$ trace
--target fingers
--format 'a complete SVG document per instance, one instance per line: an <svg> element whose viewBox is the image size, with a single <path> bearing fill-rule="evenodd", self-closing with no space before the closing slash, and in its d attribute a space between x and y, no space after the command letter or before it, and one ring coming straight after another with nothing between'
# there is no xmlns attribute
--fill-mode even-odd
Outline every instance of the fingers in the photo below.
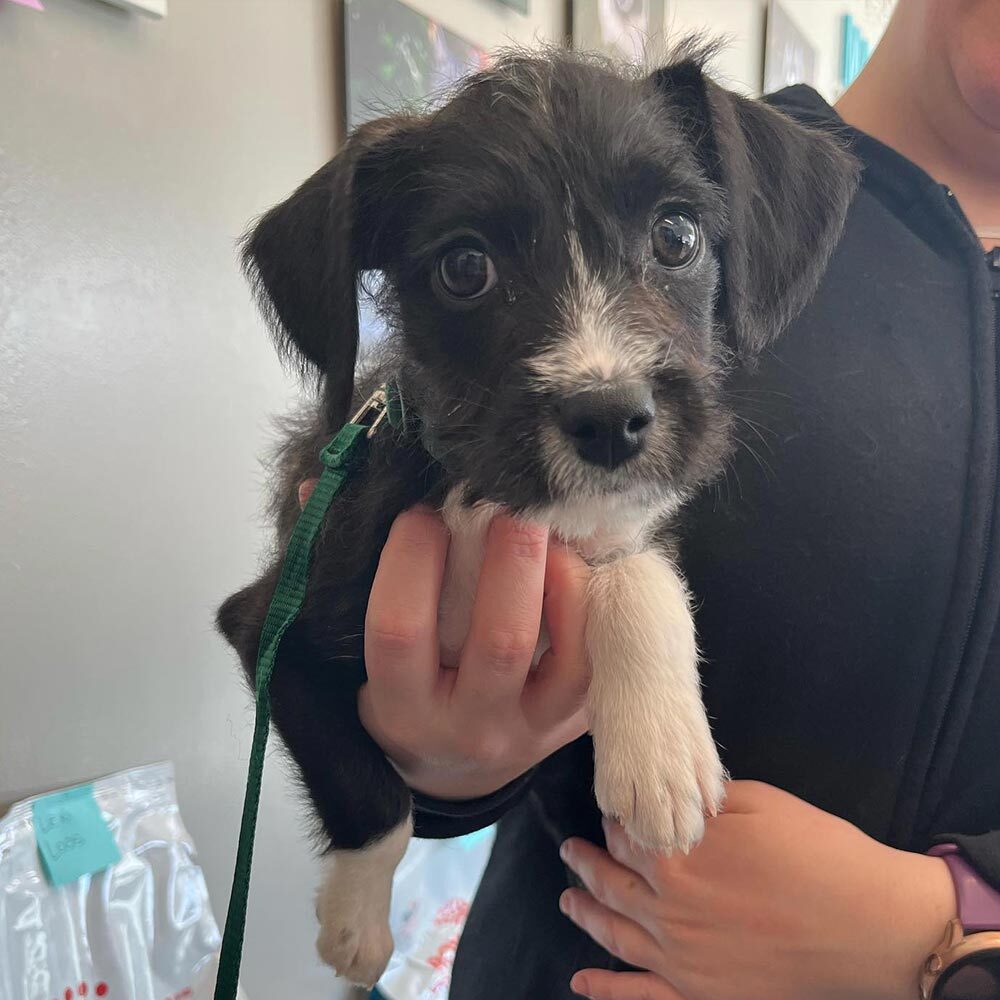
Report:
<svg viewBox="0 0 1000 1000"><path fill-rule="evenodd" d="M664 980L655 974L646 972L616 972L600 969L587 969L576 973L571 980L571 989L577 993L595 1000L683 1000L682 996Z"/></svg>
<svg viewBox="0 0 1000 1000"><path fill-rule="evenodd" d="M398 515L380 558L368 605L365 628L365 652L369 697L381 711L400 710L411 716L428 707L436 686L439 668L437 621L439 599L448 547L448 533L441 519L427 508L418 507Z"/></svg>
<svg viewBox="0 0 1000 1000"><path fill-rule="evenodd" d="M621 913L638 916L638 911L646 911L656 898L653 890L641 875L615 860L605 851L593 844L580 838L571 838L563 843L560 853L564 861L580 878L591 895L601 903Z"/></svg>
<svg viewBox="0 0 1000 1000"><path fill-rule="evenodd" d="M302 481L298 487L297 497L300 510L305 507L316 486L318 479L313 478Z"/></svg>
<svg viewBox="0 0 1000 1000"><path fill-rule="evenodd" d="M654 893L659 894L664 887L663 882L670 863L683 864L686 856L678 851L671 857L637 846L628 836L620 823L602 816L602 822L608 854L620 865L634 872L644 880Z"/></svg>
<svg viewBox="0 0 1000 1000"><path fill-rule="evenodd" d="M473 609L469 634L462 652L453 694L453 706L473 726L477 720L495 719L507 708L518 703L537 643L540 625L546 560L547 532L545 528L505 515L498 515L490 526Z"/></svg>
<svg viewBox="0 0 1000 1000"><path fill-rule="evenodd" d="M564 543L553 540L549 542L545 571L543 609L549 636L550 646L526 685L523 706L528 723L540 730L552 728L578 714L579 736L585 729L585 720L582 714L590 681L590 671L586 650L587 593L590 576L589 566Z"/></svg>
<svg viewBox="0 0 1000 1000"><path fill-rule="evenodd" d="M586 891L578 889L567 889L562 893L559 903L561 911L596 942L613 955L630 964L642 968L648 968L656 962L658 951L657 944L651 935L637 923L599 902Z"/></svg>

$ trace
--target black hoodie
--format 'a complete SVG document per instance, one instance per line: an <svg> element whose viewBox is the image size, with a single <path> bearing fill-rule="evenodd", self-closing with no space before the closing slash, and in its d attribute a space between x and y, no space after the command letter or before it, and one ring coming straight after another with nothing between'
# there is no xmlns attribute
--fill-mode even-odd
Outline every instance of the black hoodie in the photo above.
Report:
<svg viewBox="0 0 1000 1000"><path fill-rule="evenodd" d="M723 758L733 777L766 781L848 820L878 840L909 851L925 851L935 840L954 839L985 878L1000 887L1000 545L997 530L997 300L1000 295L1000 253L987 257L953 196L915 165L874 139L848 128L815 92L800 85L769 98L790 115L848 137L866 169L841 242L815 299L751 374L739 375L732 391L743 445L727 477L688 511L682 529L682 566L696 598L706 700ZM559 913L556 900L568 881L556 850L563 834L546 803L572 795L593 818L589 741L584 738L547 760L531 775L477 804L418 801L418 834L449 837L487 824L501 815L496 846L458 949L451 994L453 1000L555 1000L572 997L567 981L581 967L616 967L616 962Z"/></svg>

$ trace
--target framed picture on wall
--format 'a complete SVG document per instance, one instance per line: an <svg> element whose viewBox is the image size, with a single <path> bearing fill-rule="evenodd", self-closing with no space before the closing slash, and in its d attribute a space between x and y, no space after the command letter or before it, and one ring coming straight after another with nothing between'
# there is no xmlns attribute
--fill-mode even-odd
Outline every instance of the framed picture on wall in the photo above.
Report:
<svg viewBox="0 0 1000 1000"><path fill-rule="evenodd" d="M348 130L390 108L427 100L444 94L464 76L489 64L489 56L485 49L462 38L398 0L345 0L346 101Z"/></svg>
<svg viewBox="0 0 1000 1000"><path fill-rule="evenodd" d="M128 10L132 10L150 16L160 18L167 16L167 0L104 0L104 2Z"/></svg>
<svg viewBox="0 0 1000 1000"><path fill-rule="evenodd" d="M465 76L489 64L489 56L485 48L475 45L397 0L346 0L344 9L346 123L349 130L394 108L446 96L449 90ZM359 297L359 328L362 342L375 341L384 331L385 325L376 309L373 296L362 293ZM381 275L370 273L363 276L363 286L377 296Z"/></svg>
<svg viewBox="0 0 1000 1000"><path fill-rule="evenodd" d="M666 0L572 0L572 43L575 50L600 52L615 58L643 63L650 43L656 45L662 38L664 26Z"/></svg>
<svg viewBox="0 0 1000 1000"><path fill-rule="evenodd" d="M770 0L767 13L764 64L764 93L770 93L792 84L803 83L815 86L817 82L817 71L818 55L817 51L778 0Z"/></svg>

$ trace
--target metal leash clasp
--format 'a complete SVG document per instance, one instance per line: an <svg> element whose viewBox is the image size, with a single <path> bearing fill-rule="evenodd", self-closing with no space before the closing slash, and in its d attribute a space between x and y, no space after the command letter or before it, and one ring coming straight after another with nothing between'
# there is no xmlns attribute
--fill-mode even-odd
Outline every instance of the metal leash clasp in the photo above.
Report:
<svg viewBox="0 0 1000 1000"><path fill-rule="evenodd" d="M358 410L349 423L367 426L367 438L371 439L381 424L386 420L388 407L387 389L383 386L375 390L372 394Z"/></svg>

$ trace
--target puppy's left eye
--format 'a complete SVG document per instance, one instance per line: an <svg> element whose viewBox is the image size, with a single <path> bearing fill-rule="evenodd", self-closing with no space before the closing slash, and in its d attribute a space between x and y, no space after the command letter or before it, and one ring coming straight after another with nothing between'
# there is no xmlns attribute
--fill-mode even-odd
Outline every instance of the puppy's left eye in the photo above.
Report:
<svg viewBox="0 0 1000 1000"><path fill-rule="evenodd" d="M701 240L701 234L697 222L688 214L677 211L670 211L660 216L653 225L651 233L651 240L654 256L663 266L673 269L683 268L689 264L697 257Z"/></svg>
<svg viewBox="0 0 1000 1000"><path fill-rule="evenodd" d="M447 250L439 259L437 267L437 275L440 285L447 294L455 298L469 300L483 295L495 286L497 279L495 267L489 255L480 249L472 246L459 246Z"/></svg>

